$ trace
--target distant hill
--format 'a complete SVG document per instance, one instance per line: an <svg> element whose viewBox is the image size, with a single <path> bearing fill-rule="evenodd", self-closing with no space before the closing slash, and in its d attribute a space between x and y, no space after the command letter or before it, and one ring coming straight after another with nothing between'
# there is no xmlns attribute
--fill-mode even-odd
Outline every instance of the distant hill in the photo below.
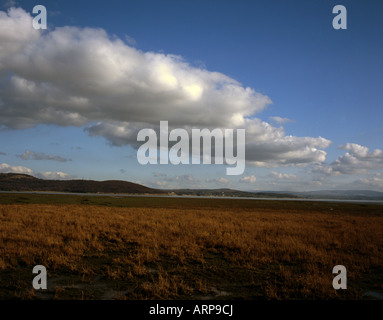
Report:
<svg viewBox="0 0 383 320"><path fill-rule="evenodd" d="M59 192L82 193L116 193L139 194L164 194L164 191L150 188L130 182L118 180L97 181L89 180L50 180L40 179L26 174L8 173L0 173L0 191L52 191Z"/></svg>
<svg viewBox="0 0 383 320"><path fill-rule="evenodd" d="M163 190L150 188L142 185L126 181L118 180L95 181L93 180L50 180L40 179L26 174L10 173L0 173L0 191L11 191L48 192L87 193L137 194L167 195L190 196L228 197L267 198L287 198L292 199L296 198L311 199L357 200L378 200L383 201L383 192L367 190L328 190L301 192L277 191L267 191L259 192L243 191L225 188L219 189L173 189Z"/></svg>
<svg viewBox="0 0 383 320"><path fill-rule="evenodd" d="M240 197L263 198L277 198L300 199L318 199L341 200L376 200L383 201L383 192L368 190L327 190L303 192L283 191L258 191L254 192L248 191L242 191L230 189L176 189L172 190L165 190L169 193L177 195L204 196L209 196Z"/></svg>
<svg viewBox="0 0 383 320"><path fill-rule="evenodd" d="M313 199L329 199L350 200L383 200L383 192L374 191L370 190L321 190L319 191L297 192L293 194L303 197Z"/></svg>
<svg viewBox="0 0 383 320"><path fill-rule="evenodd" d="M172 193L176 195L204 196L213 196L218 197L216 196L231 197L241 197L264 198L299 198L300 196L290 193L284 193L262 192L255 192L243 191L225 188L220 189L180 189L166 190L168 193Z"/></svg>

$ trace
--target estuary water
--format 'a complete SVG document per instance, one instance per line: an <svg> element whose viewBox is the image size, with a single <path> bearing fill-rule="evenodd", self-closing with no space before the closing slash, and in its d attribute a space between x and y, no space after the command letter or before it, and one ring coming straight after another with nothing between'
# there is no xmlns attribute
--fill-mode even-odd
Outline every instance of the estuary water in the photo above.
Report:
<svg viewBox="0 0 383 320"><path fill-rule="evenodd" d="M383 205L383 200L375 200L353 199L326 199L304 198L287 198L250 197L241 197L219 196L207 196L185 195L163 195L141 194L128 194L94 193L76 193L54 192L48 192L26 191L0 191L0 193L17 194L38 194L63 195L86 196L97 196L120 197L144 197L177 198L192 198L219 199L244 200L258 200L281 201L301 201L322 202L355 203L374 204L378 204Z"/></svg>

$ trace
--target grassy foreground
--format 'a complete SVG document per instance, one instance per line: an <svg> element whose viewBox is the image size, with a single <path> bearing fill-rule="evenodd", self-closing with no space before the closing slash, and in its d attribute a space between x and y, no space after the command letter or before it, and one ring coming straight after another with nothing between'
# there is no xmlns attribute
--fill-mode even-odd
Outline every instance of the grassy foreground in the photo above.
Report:
<svg viewBox="0 0 383 320"><path fill-rule="evenodd" d="M0 194L0 299L232 299L370 299L370 292L383 294L383 206L378 205L312 202L244 200L232 199L186 199L129 197L123 198L58 195ZM46 266L48 274L48 290L34 290L32 268L37 264ZM332 268L340 264L347 268L347 290L334 290Z"/></svg>

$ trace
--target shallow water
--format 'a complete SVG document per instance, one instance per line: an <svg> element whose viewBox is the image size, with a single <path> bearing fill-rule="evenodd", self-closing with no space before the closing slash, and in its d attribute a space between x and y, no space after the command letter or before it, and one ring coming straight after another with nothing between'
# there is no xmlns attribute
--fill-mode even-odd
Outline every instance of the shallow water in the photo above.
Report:
<svg viewBox="0 0 383 320"><path fill-rule="evenodd" d="M249 200L259 200L282 201L298 201L325 202L356 203L375 204L379 204L383 205L383 200L369 200L347 199L322 199L300 198L281 198L241 197L219 196L205 196L183 195L163 195L141 194L121 194L99 193L76 193L54 192L47 192L25 191L0 191L0 193L25 194L38 194L61 195L88 196L98 196L121 197L140 197L181 198L196 198L219 199L229 199L236 200L234 199Z"/></svg>

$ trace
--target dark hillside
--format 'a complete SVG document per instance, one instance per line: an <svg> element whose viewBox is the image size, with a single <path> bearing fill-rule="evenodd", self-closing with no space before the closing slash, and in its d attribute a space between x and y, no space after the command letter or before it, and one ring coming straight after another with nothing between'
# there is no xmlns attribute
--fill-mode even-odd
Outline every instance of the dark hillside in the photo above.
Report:
<svg viewBox="0 0 383 320"><path fill-rule="evenodd" d="M48 180L36 178L30 175L13 173L4 173L0 175L0 191L52 191L61 192L84 193L120 193L143 194L164 194L165 192L130 182L118 180L99 181L87 180Z"/></svg>

